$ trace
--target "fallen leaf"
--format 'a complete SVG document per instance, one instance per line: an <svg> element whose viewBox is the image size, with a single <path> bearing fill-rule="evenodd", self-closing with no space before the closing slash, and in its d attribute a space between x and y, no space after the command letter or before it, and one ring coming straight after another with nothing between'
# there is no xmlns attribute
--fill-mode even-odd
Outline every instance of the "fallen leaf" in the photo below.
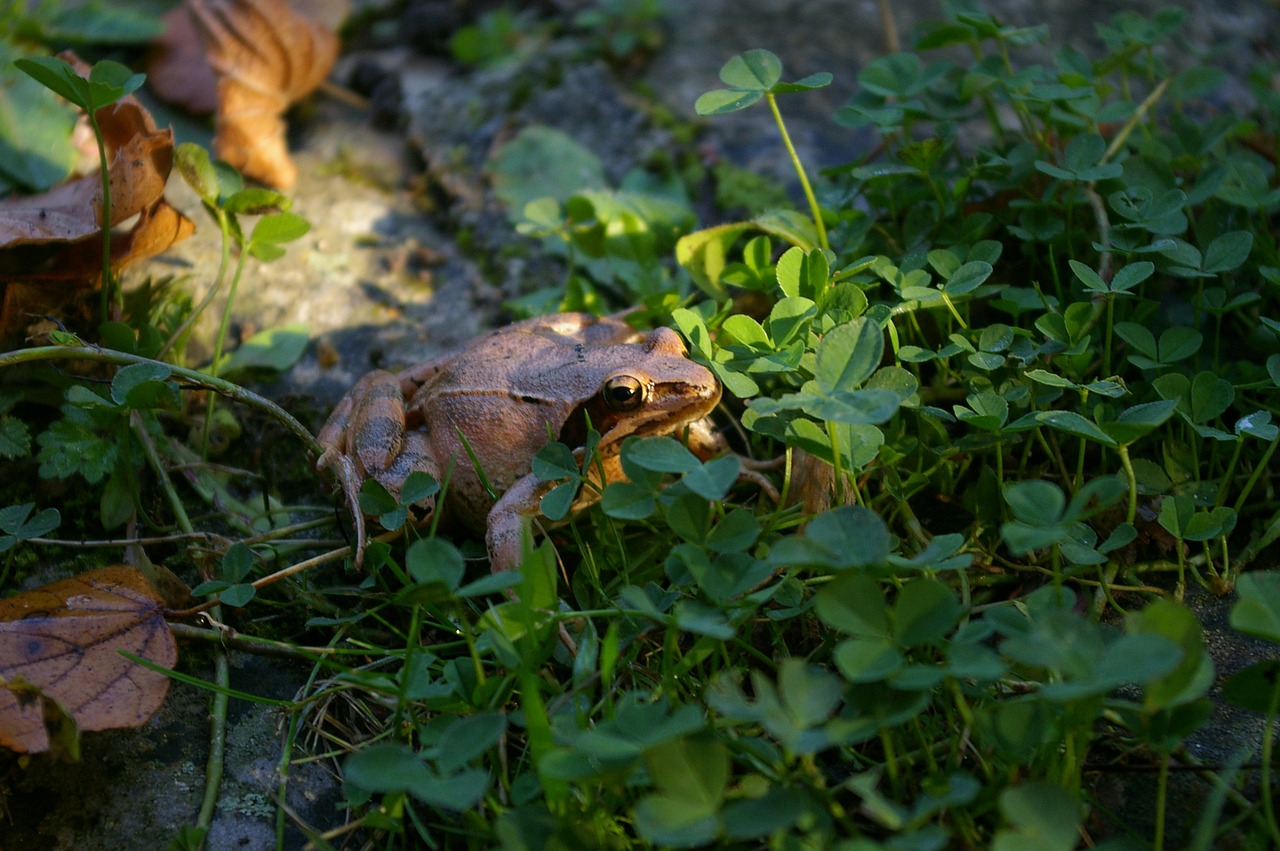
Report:
<svg viewBox="0 0 1280 851"><path fill-rule="evenodd" d="M162 604L140 572L126 565L116 565L43 586L0 602L0 744L21 753L43 752L49 748L44 698L64 707L82 731L141 726L155 711L166 697L168 677L136 664L117 652L124 649L163 667L173 667L177 657L175 642L163 617Z"/></svg>
<svg viewBox="0 0 1280 851"><path fill-rule="evenodd" d="M323 81L336 58L339 45L336 35L318 22L292 10L286 0L187 0L186 6L196 25L209 63L217 77L218 105L215 123L215 154L252 178L278 188L289 188L296 180L296 168L288 154L283 115L288 106L313 90Z"/></svg>
<svg viewBox="0 0 1280 851"><path fill-rule="evenodd" d="M150 114L133 96L126 96L115 103L99 109L96 116L108 154L108 167L113 226L137 214L161 198L173 163L173 134L171 129L159 130ZM100 173L94 173L62 184L38 195L11 197L0 203L0 247L54 241L73 241L100 234L103 217L103 193ZM71 52L60 55L86 78L89 68Z"/></svg>
<svg viewBox="0 0 1280 851"><path fill-rule="evenodd" d="M0 282L6 282L0 319L0 338L6 339L27 322L29 314L65 313L83 293L94 289L101 275L103 206L101 173L92 173L67 182L38 195L10 197L0 202ZM194 224L166 203L162 196L173 162L173 131L157 129L151 114L131 95L99 110L96 115L108 152L112 218L111 263L116 268L158 253L194 232ZM89 69L72 54L62 54L84 76ZM49 287L48 282L62 282L68 286Z"/></svg>
<svg viewBox="0 0 1280 851"><path fill-rule="evenodd" d="M163 35L156 41L147 60L148 76L147 83L152 92L161 99L199 115L212 114L217 108L217 78L205 55L198 30L187 5L174 6L162 18L165 28Z"/></svg>

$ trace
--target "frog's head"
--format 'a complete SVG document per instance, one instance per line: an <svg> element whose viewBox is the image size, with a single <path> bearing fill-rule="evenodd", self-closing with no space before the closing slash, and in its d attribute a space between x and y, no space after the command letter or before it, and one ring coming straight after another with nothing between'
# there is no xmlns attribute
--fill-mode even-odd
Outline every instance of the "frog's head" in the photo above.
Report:
<svg viewBox="0 0 1280 851"><path fill-rule="evenodd" d="M706 417L719 402L722 386L711 371L688 358L683 343L672 329L661 327L650 332L642 342L608 346L608 360L619 365L606 373L596 393L579 405L569 417L560 433L561 442L576 448L585 442L587 423L601 435L600 446L617 445L628 435L653 436L673 434L686 425Z"/></svg>

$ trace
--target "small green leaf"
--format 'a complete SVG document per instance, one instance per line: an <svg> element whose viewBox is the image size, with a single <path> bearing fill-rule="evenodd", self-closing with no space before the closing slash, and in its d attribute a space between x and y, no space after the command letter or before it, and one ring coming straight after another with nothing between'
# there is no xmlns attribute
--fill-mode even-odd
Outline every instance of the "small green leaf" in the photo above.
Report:
<svg viewBox="0 0 1280 851"><path fill-rule="evenodd" d="M90 101L90 91L88 81L78 75L66 61L59 58L46 56L15 58L13 65L49 89L82 109L87 109Z"/></svg>
<svg viewBox="0 0 1280 851"><path fill-rule="evenodd" d="M265 369L283 373L292 367L301 357L310 341L309 329L306 325L295 323L266 329L255 334L226 356L218 370L218 375L225 375L249 369Z"/></svg>
<svg viewBox="0 0 1280 851"><path fill-rule="evenodd" d="M759 90L716 89L703 94L695 101L695 112L699 115L706 116L726 114L742 110L754 104L763 98L764 92Z"/></svg>
<svg viewBox="0 0 1280 851"><path fill-rule="evenodd" d="M890 541L888 529L883 520L875 513L859 506L844 506L823 513L812 519L806 532L807 536L816 543L842 555L842 563L852 567L884 564L890 552Z"/></svg>
<svg viewBox="0 0 1280 851"><path fill-rule="evenodd" d="M539 480L547 482L556 481L567 478L576 478L579 474L579 465L572 449L558 442L553 442L547 444L537 451L532 463L532 471Z"/></svg>
<svg viewBox="0 0 1280 851"><path fill-rule="evenodd" d="M140 407L131 397L135 390L150 382L164 383L171 374L170 368L160 363L137 363L122 367L116 374L111 383L111 398L118 405L123 406L127 403L134 407Z"/></svg>
<svg viewBox="0 0 1280 851"><path fill-rule="evenodd" d="M416 583L437 583L452 591L457 589L464 577L466 568L462 555L452 543L440 538L423 538L411 544L405 554L405 567Z"/></svg>
<svg viewBox="0 0 1280 851"><path fill-rule="evenodd" d="M0 458L11 459L26 457L30 455L31 449L31 435L25 422L10 415L0 416Z"/></svg>
<svg viewBox="0 0 1280 851"><path fill-rule="evenodd" d="M833 329L824 335L817 348L814 375L820 389L825 393L854 390L863 384L879 366L884 348L884 335L878 325L864 317L858 317Z"/></svg>
<svg viewBox="0 0 1280 851"><path fill-rule="evenodd" d="M1041 851L1070 851L1076 847L1078 839L1079 807L1074 797L1064 789L1045 780L1006 788L999 796L1000 811L1012 827L998 831L993 846L994 851L1024 851L1031 848Z"/></svg>
<svg viewBox="0 0 1280 851"><path fill-rule="evenodd" d="M863 574L850 572L839 575L830 583L822 588L816 596L815 605L819 618L830 627L848 635L893 640L888 607L885 602L883 591L875 580Z"/></svg>
<svg viewBox="0 0 1280 851"><path fill-rule="evenodd" d="M407 506L420 503L439 492L441 486L431 475L419 470L415 470L406 477L401 489L400 503Z"/></svg>
<svg viewBox="0 0 1280 851"><path fill-rule="evenodd" d="M288 209L291 204L290 198L277 191L260 187L251 187L247 188L239 188L226 196L222 203L226 212L239 215L269 216ZM219 176L220 191L225 178L225 173L220 171Z"/></svg>
<svg viewBox="0 0 1280 851"><path fill-rule="evenodd" d="M367 478L362 484L358 499L360 508L365 514L378 515L393 511L399 506L398 502L386 489L383 485L373 478Z"/></svg>
<svg viewBox="0 0 1280 851"><path fill-rule="evenodd" d="M479 757L498 742L507 729L507 716L501 712L488 711L458 718L447 726L441 735L439 747L435 757L438 768L447 773L462 768L470 761Z"/></svg>
<svg viewBox="0 0 1280 851"><path fill-rule="evenodd" d="M626 520L637 520L644 519L652 515L656 507L656 499L651 491L632 482L614 482L605 487L601 501L602 510L608 516Z"/></svg>
<svg viewBox="0 0 1280 851"><path fill-rule="evenodd" d="M738 477L741 467L738 457L731 453L704 463L698 468L687 472L681 481L687 487L696 494L707 500L719 500L724 498Z"/></svg>
<svg viewBox="0 0 1280 851"><path fill-rule="evenodd" d="M773 91L778 94L812 90L828 86L833 80L833 75L828 72L817 72L794 82L779 82L773 86Z"/></svg>
<svg viewBox="0 0 1280 851"><path fill-rule="evenodd" d="M781 78L782 64L776 55L766 49L753 49L737 55L728 60L720 71L720 78L726 85L741 89L756 89L762 91L772 88Z"/></svg>
<svg viewBox="0 0 1280 851"><path fill-rule="evenodd" d="M232 585L222 591L218 595L220 602L233 607L239 608L248 604L256 595L256 589L252 584L242 583Z"/></svg>
<svg viewBox="0 0 1280 851"><path fill-rule="evenodd" d="M761 531L761 527L754 514L746 509L735 509L713 526L706 540L707 547L717 553L744 552L755 543Z"/></svg>
<svg viewBox="0 0 1280 851"><path fill-rule="evenodd" d="M963 610L959 600L949 586L935 579L923 578L905 584L893 606L894 637L900 646L913 647L924 645L935 645L954 628Z"/></svg>
<svg viewBox="0 0 1280 851"><path fill-rule="evenodd" d="M259 244L291 242L300 238L310 230L310 223L300 215L290 212L278 212L262 216L255 224L250 237L250 246Z"/></svg>
<svg viewBox="0 0 1280 851"><path fill-rule="evenodd" d="M623 451L630 461L644 469L665 473L687 473L699 468L702 464L687 448L671 437L655 437L653 438L630 438L624 442Z"/></svg>
<svg viewBox="0 0 1280 851"><path fill-rule="evenodd" d="M1280 432L1275 424L1271 423L1271 413L1266 411L1258 411L1240 418L1236 423L1234 429L1237 435L1248 435L1267 442L1274 440Z"/></svg>
<svg viewBox="0 0 1280 851"><path fill-rule="evenodd" d="M1274 711L1275 692L1280 685L1280 659L1267 659L1252 664L1236 673L1222 686L1222 697L1231 704L1260 713L1265 714Z"/></svg>
<svg viewBox="0 0 1280 851"><path fill-rule="evenodd" d="M833 658L842 675L852 683L867 683L885 680L901 671L905 665L905 658L902 653L892 641L884 638L869 638L855 637L843 641L834 649Z"/></svg>
<svg viewBox="0 0 1280 851"><path fill-rule="evenodd" d="M1250 231L1237 230L1224 233L1213 240L1205 250L1201 266L1202 271L1215 274L1235 269L1244 263L1252 249L1253 235Z"/></svg>
<svg viewBox="0 0 1280 851"><path fill-rule="evenodd" d="M940 288L950 296L955 297L967 294L976 289L989 278L993 271L992 265L983 261L969 261L958 267Z"/></svg>
<svg viewBox="0 0 1280 851"><path fill-rule="evenodd" d="M241 543L237 543L229 547L222 557L218 574L218 578L231 583L236 583L240 582L249 575L253 568L255 559L253 552L249 547Z"/></svg>
<svg viewBox="0 0 1280 851"><path fill-rule="evenodd" d="M1041 480L1026 480L1006 483L1003 489L1003 497L1016 518L1028 524L1045 526L1057 523L1061 520L1066 504L1066 499L1060 487L1052 482Z"/></svg>
<svg viewBox="0 0 1280 851"><path fill-rule="evenodd" d="M1101 293L1110 291L1108 286L1095 271L1081 262L1071 259L1068 263L1074 274L1085 286L1088 291Z"/></svg>
<svg viewBox="0 0 1280 851"><path fill-rule="evenodd" d="M543 495L539 502L539 507L542 514L552 521L558 521L563 519L569 514L578 491L580 482L575 478L557 485Z"/></svg>
<svg viewBox="0 0 1280 851"><path fill-rule="evenodd" d="M390 792L406 790L425 776L427 769L421 759L406 746L383 742L365 746L348 757L343 766L345 780L369 792Z"/></svg>
<svg viewBox="0 0 1280 851"><path fill-rule="evenodd" d="M1238 599L1230 614L1230 625L1236 630L1275 642L1280 642L1280 571L1246 572L1238 578L1236 588Z"/></svg>
<svg viewBox="0 0 1280 851"><path fill-rule="evenodd" d="M1126 265L1117 271L1113 277L1110 287L1111 291L1118 292L1127 292L1137 285L1151 276L1154 271L1154 264L1148 261L1142 261Z"/></svg>

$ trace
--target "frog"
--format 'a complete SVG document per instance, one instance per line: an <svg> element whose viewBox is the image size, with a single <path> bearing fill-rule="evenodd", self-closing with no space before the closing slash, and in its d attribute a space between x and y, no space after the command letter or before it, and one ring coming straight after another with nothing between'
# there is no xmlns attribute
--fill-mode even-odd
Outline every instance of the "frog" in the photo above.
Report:
<svg viewBox="0 0 1280 851"><path fill-rule="evenodd" d="M538 517L540 498L555 484L541 481L532 473L533 456L553 439L569 445L581 465L588 428L600 434L588 472L591 485L580 488L570 508L570 517L598 502L604 483L625 480L619 449L627 436L682 436L698 457L709 458L725 450L725 443L708 418L721 399L721 384L708 368L689 358L681 337L667 326L640 333L620 314L603 317L582 313L561 313L518 321L479 336L458 351L396 372L376 370L364 375L338 403L317 436L323 450L316 469L333 471L356 518L356 563L361 563L366 536L357 496L363 479L372 477L398 499L407 476L418 470L447 483L441 507L432 496L414 506L422 514L442 507L444 518L484 536L493 572L512 569L520 563L524 522Z"/></svg>

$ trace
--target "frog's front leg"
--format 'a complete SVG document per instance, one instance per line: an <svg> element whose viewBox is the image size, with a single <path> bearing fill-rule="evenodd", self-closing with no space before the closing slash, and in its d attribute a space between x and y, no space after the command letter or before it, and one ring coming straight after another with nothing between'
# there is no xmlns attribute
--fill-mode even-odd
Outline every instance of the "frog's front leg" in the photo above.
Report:
<svg viewBox="0 0 1280 851"><path fill-rule="evenodd" d="M363 376L339 403L318 435L318 440L326 448L316 465L318 470L331 469L337 478L355 518L356 534L356 564L361 565L367 539L362 513L359 507L359 493L364 477L372 477L398 499L405 478L416 469L434 475L426 438L419 430L406 431L406 410L401 378L385 371L376 371Z"/></svg>
<svg viewBox="0 0 1280 851"><path fill-rule="evenodd" d="M488 515L486 526L486 544L490 560L491 571L495 573L515 568L520 565L522 554L522 530L524 518L534 518L538 515L541 496L546 492L548 485L532 474L527 474L512 485L493 506Z"/></svg>

